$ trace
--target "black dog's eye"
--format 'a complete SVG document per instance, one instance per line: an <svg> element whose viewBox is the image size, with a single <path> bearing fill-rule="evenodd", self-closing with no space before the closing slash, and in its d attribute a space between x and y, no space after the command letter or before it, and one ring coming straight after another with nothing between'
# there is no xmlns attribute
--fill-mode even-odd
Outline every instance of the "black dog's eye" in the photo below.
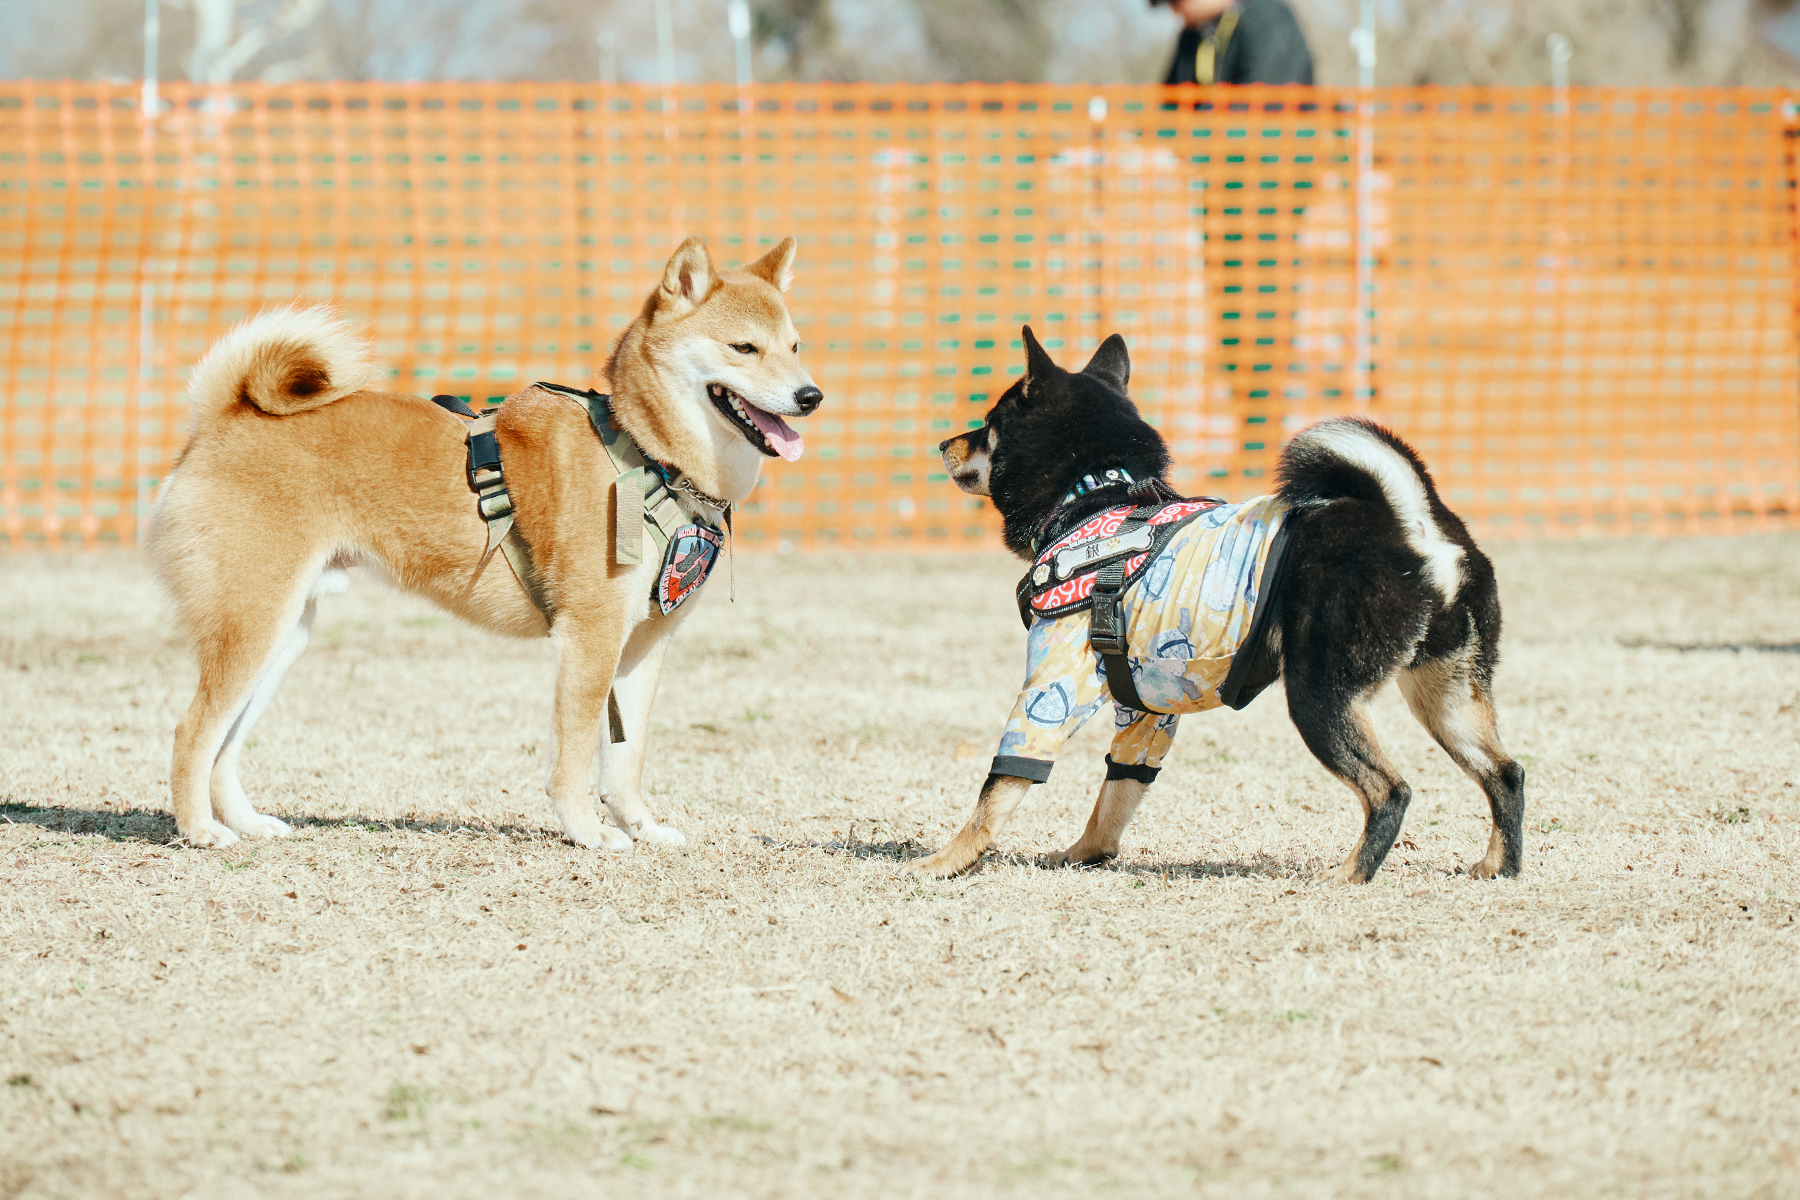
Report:
<svg viewBox="0 0 1800 1200"><path fill-rule="evenodd" d="M758 349L754 344L748 343L733 343L731 348L743 354L753 354L758 353Z"/></svg>

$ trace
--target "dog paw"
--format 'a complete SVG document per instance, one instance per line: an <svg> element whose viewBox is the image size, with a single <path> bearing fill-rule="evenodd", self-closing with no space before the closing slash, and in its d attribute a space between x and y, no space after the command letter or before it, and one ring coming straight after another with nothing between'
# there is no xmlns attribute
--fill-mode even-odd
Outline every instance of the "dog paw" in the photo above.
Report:
<svg viewBox="0 0 1800 1200"><path fill-rule="evenodd" d="M1498 865L1484 859L1466 868L1465 872L1471 879L1485 880L1497 877L1500 873Z"/></svg>
<svg viewBox="0 0 1800 1200"><path fill-rule="evenodd" d="M649 844L672 847L685 847L688 843L687 837L678 830L671 826L659 824L648 820L636 832L636 838Z"/></svg>
<svg viewBox="0 0 1800 1200"><path fill-rule="evenodd" d="M948 879L963 873L979 860L979 853L971 858L957 851L952 845L929 856L909 862L902 868L904 873L921 878Z"/></svg>
<svg viewBox="0 0 1800 1200"><path fill-rule="evenodd" d="M561 822L566 836L574 843L584 848L616 852L630 851L636 844L629 834L599 819L597 815L591 812L575 818L563 817Z"/></svg>
<svg viewBox="0 0 1800 1200"><path fill-rule="evenodd" d="M233 823L231 827L241 836L259 838L283 838L289 836L293 830L288 824L274 817L263 814L251 813L247 819Z"/></svg>
<svg viewBox="0 0 1800 1200"><path fill-rule="evenodd" d="M1318 872L1314 877L1315 882L1325 883L1348 884L1358 882L1354 877L1354 863L1347 862L1336 867Z"/></svg>
<svg viewBox="0 0 1800 1200"><path fill-rule="evenodd" d="M209 817L202 819L189 828L179 831L179 836L191 846L200 847L225 848L234 845L240 840L237 834L225 825Z"/></svg>

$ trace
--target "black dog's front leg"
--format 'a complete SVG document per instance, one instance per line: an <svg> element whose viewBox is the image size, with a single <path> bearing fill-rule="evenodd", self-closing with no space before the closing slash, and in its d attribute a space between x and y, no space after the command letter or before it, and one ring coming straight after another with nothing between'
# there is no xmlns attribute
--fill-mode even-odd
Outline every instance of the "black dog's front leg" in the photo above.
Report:
<svg viewBox="0 0 1800 1200"><path fill-rule="evenodd" d="M1136 778L1111 778L1102 783L1096 803L1081 837L1061 855L1053 856L1049 864L1053 866L1076 866L1097 864L1117 857L1123 832L1128 826L1148 789L1149 781Z"/></svg>
<svg viewBox="0 0 1800 1200"><path fill-rule="evenodd" d="M1008 775L990 774L981 790L976 807L968 822L950 843L935 854L908 864L907 870L928 877L946 878L961 873L974 865L981 855L997 838L1005 823L1032 785L1032 781Z"/></svg>

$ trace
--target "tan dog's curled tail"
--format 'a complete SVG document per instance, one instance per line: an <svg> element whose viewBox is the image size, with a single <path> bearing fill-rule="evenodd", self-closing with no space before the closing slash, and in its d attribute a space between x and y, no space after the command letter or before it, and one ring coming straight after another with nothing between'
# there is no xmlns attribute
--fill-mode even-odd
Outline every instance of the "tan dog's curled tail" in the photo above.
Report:
<svg viewBox="0 0 1800 1200"><path fill-rule="evenodd" d="M218 418L234 404L243 402L272 415L289 415L324 406L377 383L382 376L369 341L328 307L289 306L264 312L236 327L216 343L195 369L189 381L193 429Z"/></svg>

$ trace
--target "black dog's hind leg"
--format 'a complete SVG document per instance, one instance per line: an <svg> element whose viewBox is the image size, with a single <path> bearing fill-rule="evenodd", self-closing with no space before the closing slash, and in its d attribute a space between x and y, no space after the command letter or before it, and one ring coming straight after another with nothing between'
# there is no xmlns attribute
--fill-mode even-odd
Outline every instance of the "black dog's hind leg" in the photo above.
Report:
<svg viewBox="0 0 1800 1200"><path fill-rule="evenodd" d="M1482 787L1488 799L1494 824L1485 858L1467 870L1475 878L1517 877L1522 866L1523 768L1508 755L1498 737L1495 712L1482 678L1485 673L1476 669L1477 646L1472 643L1457 654L1403 670L1396 680L1414 715L1455 762Z"/></svg>
<svg viewBox="0 0 1800 1200"><path fill-rule="evenodd" d="M1340 882L1366 883L1374 876L1397 839L1411 796L1410 788L1389 763L1375 737L1366 708L1366 695L1348 696L1317 692L1297 683L1290 668L1288 684L1289 712L1305 743L1325 767L1351 788L1361 802L1365 818L1364 832L1348 858L1339 867L1320 873L1319 879Z"/></svg>

